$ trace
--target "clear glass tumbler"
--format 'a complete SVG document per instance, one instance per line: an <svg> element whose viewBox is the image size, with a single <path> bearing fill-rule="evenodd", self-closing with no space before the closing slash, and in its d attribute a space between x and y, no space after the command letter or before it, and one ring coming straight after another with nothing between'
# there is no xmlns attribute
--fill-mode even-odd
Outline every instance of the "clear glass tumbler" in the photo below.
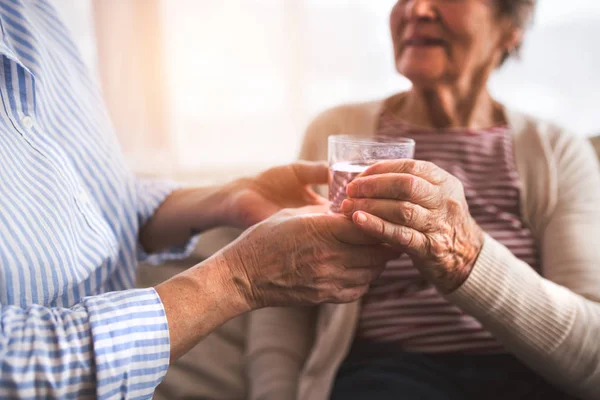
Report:
<svg viewBox="0 0 600 400"><path fill-rule="evenodd" d="M414 158L415 141L409 138L377 137L366 137L346 135L336 135L328 137L328 156L330 172L329 199L331 203L330 212L339 213L341 204L346 197L346 188L348 184L370 166L384 160L409 159Z"/></svg>

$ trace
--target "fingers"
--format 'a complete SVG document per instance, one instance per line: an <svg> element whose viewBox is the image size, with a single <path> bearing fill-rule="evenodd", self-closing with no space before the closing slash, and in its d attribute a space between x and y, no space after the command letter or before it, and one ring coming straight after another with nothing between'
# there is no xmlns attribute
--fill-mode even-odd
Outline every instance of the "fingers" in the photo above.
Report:
<svg viewBox="0 0 600 400"><path fill-rule="evenodd" d="M300 161L290 165L296 176L299 182L305 185L312 185L327 184L329 179L329 169L327 164L322 162L316 162Z"/></svg>
<svg viewBox="0 0 600 400"><path fill-rule="evenodd" d="M407 227L391 223L380 218L365 212L359 211L352 216L353 221L361 230L377 239L394 247L403 249L408 255L422 257L427 255L427 251L428 241L426 236L422 233L414 229Z"/></svg>
<svg viewBox="0 0 600 400"><path fill-rule="evenodd" d="M392 223L415 229L421 232L427 232L431 227L433 218L430 210L416 204L404 201L372 199L358 199L345 199L341 206L342 211L347 217L351 218L354 213L358 211L363 211L370 214Z"/></svg>
<svg viewBox="0 0 600 400"><path fill-rule="evenodd" d="M326 302L335 303L347 303L357 300L361 297L368 291L370 284L378 278L384 270L386 262L366 268L334 268L330 271L334 274L327 279L330 283L325 285L330 288L324 291L330 294ZM399 257L398 253L396 253L394 258Z"/></svg>
<svg viewBox="0 0 600 400"><path fill-rule="evenodd" d="M341 304L350 303L358 300L362 297L367 293L369 289L369 285L360 286L349 288L345 288L338 291L328 302L335 304Z"/></svg>
<svg viewBox="0 0 600 400"><path fill-rule="evenodd" d="M360 177L391 173L409 174L421 178L433 184L441 184L447 177L448 173L431 162L409 159L401 159L397 160L382 161L370 167L361 174Z"/></svg>
<svg viewBox="0 0 600 400"><path fill-rule="evenodd" d="M351 220L342 215L336 214L326 214L328 215L314 216L314 218L322 218L326 224L315 224L315 230L322 234L320 235L316 235L317 238L322 237L323 233L328 233L338 242L344 244L361 246L362 245L371 245L380 244L380 242L363 231L353 224Z"/></svg>
<svg viewBox="0 0 600 400"><path fill-rule="evenodd" d="M336 250L343 255L338 264L342 268L346 270L356 268L369 268L383 265L392 260L399 258L401 254L398 250L391 247L378 244L379 245L365 246L360 246L344 245Z"/></svg>
<svg viewBox="0 0 600 400"><path fill-rule="evenodd" d="M350 198L371 198L397 200L408 201L422 206L428 208L436 208L440 203L439 188L424 179L409 174L399 173L388 173L380 175L374 175L356 179L349 184L347 188L347 193Z"/></svg>
<svg viewBox="0 0 600 400"><path fill-rule="evenodd" d="M336 268L332 268L330 274L324 277L323 280L333 282L334 282L339 291L343 288L350 288L359 286L368 285L378 277L385 267L385 263L371 268L351 268L343 270Z"/></svg>

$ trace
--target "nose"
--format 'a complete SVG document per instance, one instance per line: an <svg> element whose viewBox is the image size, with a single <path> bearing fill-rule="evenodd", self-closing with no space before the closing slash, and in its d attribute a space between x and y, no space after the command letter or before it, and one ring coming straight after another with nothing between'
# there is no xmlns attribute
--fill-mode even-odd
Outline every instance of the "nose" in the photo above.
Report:
<svg viewBox="0 0 600 400"><path fill-rule="evenodd" d="M419 21L431 21L436 19L437 15L434 4L434 1L430 0L407 0L405 6L406 7L405 12L406 18L410 21L416 22Z"/></svg>

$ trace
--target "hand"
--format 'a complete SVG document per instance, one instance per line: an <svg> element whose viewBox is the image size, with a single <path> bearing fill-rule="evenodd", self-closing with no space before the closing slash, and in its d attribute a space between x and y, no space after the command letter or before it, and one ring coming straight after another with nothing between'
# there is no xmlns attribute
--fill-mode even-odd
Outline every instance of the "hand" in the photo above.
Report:
<svg viewBox="0 0 600 400"><path fill-rule="evenodd" d="M271 306L303 306L320 304L326 302L336 303L351 302L361 297L368 289L369 285L382 271L387 261L399 257L398 253L362 232L342 215L322 214L328 210L326 206L284 210L252 228L221 252L223 264L229 267L227 272L234 283L234 290L246 299L249 309Z"/></svg>
<svg viewBox="0 0 600 400"><path fill-rule="evenodd" d="M327 200L318 195L311 189L309 185L327 184L329 176L328 165L321 163L298 162L289 165L272 168L254 178L241 179L224 188L228 192L225 210L229 220L228 224L234 226L245 228L249 227L267 218L285 208L294 208L306 206L327 204Z"/></svg>
<svg viewBox="0 0 600 400"><path fill-rule="evenodd" d="M412 160L393 160L379 163L371 167L347 186L347 193L349 197L342 205L342 211L347 215L366 233L404 252L410 256L415 267L443 293L450 293L459 287L468 277L483 246L483 232L470 215L461 182L456 178L432 163Z"/></svg>

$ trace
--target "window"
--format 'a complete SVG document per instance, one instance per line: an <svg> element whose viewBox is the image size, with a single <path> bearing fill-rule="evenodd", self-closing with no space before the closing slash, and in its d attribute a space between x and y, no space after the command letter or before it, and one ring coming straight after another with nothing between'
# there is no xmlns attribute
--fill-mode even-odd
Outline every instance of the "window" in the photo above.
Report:
<svg viewBox="0 0 600 400"><path fill-rule="evenodd" d="M172 113L174 145L179 163L184 170L205 171L209 170L252 171L293 160L297 155L304 128L318 112L337 104L374 98L408 87L408 83L394 73L387 32L386 15L394 2L387 0L369 1L224 0L216 1L170 0L164 2L168 67L173 108Z"/></svg>
<svg viewBox="0 0 600 400"><path fill-rule="evenodd" d="M388 30L388 13L396 0L120 0L112 5L130 3L147 10L149 2L158 2L164 40L161 50L166 76L168 123L164 141L148 137L149 127L140 122L133 124L140 132L133 133L134 128L120 129L126 152L137 170L165 171L219 180L250 173L280 163L291 161L296 157L305 127L318 112L338 104L379 98L408 88L411 84L395 72ZM600 19L600 3L595 0L570 0L567 7L562 0L540 0L534 24L527 33L521 61L511 61L495 74L490 83L491 92L507 105L556 122L582 135L600 133L600 113L596 111L600 104L600 49L596 44ZM106 0L59 0L72 20L76 13L89 11L91 1L107 6ZM80 19L73 23L85 49L85 28L91 26ZM111 46L130 42L113 38ZM131 109L123 120L134 121ZM115 19L108 18L110 32ZM161 145L145 146L151 140ZM139 14L132 12L125 22ZM127 63L113 70L121 72ZM169 160L169 168L165 168L164 160ZM155 162L159 151L161 163Z"/></svg>
<svg viewBox="0 0 600 400"><path fill-rule="evenodd" d="M538 0L537 14L532 28L526 35L521 60L512 62L497 73L489 86L498 99L515 108L558 123L581 135L600 135L600 48L596 42L600 32L600 2L593 0L572 0L567 3L560 0Z"/></svg>
<svg viewBox="0 0 600 400"><path fill-rule="evenodd" d="M229 169L236 171L253 170L292 160L297 153L304 127L316 113L337 104L379 98L409 87L409 83L394 71L387 21L394 0L222 0L218 1L164 0L171 96L173 100L173 136L178 161L183 169L196 170ZM521 60L510 62L494 75L490 84L493 94L507 105L557 122L585 135L600 130L600 79L596 76L600 70L600 48L595 44L600 20L600 3L593 0L570 1L567 8L561 0L540 0L535 22L527 34Z"/></svg>

